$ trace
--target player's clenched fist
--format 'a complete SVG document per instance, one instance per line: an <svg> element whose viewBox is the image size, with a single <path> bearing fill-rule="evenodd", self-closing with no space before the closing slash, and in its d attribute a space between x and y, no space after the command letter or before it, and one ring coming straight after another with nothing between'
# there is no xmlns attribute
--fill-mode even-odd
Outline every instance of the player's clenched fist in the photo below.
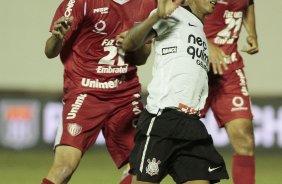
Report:
<svg viewBox="0 0 282 184"><path fill-rule="evenodd" d="M69 17L67 18L63 16L64 17L59 18L56 22L55 20L54 26L52 32L52 33L55 37L59 39L63 39L66 33L70 30L71 24L73 20L73 17Z"/></svg>
<svg viewBox="0 0 282 184"><path fill-rule="evenodd" d="M259 52L259 50L257 38L258 37L249 35L246 40L248 44L248 46L246 46L242 49L240 50L243 52L245 52L249 54L255 54Z"/></svg>
<svg viewBox="0 0 282 184"><path fill-rule="evenodd" d="M158 0L158 3L157 14L159 18L166 18L172 14L175 9L181 5L184 1L185 0Z"/></svg>

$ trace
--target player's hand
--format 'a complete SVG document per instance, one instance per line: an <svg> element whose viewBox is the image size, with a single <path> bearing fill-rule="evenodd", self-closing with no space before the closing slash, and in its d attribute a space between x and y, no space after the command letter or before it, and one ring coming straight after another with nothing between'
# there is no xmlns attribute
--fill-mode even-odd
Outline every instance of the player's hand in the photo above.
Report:
<svg viewBox="0 0 282 184"><path fill-rule="evenodd" d="M228 68L228 67L225 61L228 60L230 60L230 57L227 55L225 53L221 48L211 42L208 43L209 51L209 69L212 69L214 74L218 74L222 75L223 74L223 70L227 70Z"/></svg>
<svg viewBox="0 0 282 184"><path fill-rule="evenodd" d="M253 36L248 36L247 39L246 39L249 46L247 48L246 46L242 49L240 50L243 52L245 52L252 55L253 54L255 54L259 52L257 37Z"/></svg>
<svg viewBox="0 0 282 184"><path fill-rule="evenodd" d="M125 31L116 36L116 42L117 46L121 46L126 35L127 35L128 31Z"/></svg>
<svg viewBox="0 0 282 184"><path fill-rule="evenodd" d="M158 0L157 16L160 18L166 18L170 16L174 11L177 8L185 1L183 0Z"/></svg>
<svg viewBox="0 0 282 184"><path fill-rule="evenodd" d="M59 18L58 20L54 22L54 28L53 26L52 34L58 39L62 40L67 33L70 29L73 19L73 16L67 18L63 16L64 17Z"/></svg>

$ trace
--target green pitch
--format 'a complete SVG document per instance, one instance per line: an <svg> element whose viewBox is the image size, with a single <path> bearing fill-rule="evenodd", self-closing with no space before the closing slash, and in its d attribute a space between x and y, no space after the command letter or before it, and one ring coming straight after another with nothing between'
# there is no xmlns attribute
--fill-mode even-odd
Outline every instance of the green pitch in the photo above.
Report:
<svg viewBox="0 0 282 184"><path fill-rule="evenodd" d="M0 183L7 184L40 184L41 179L45 177L51 164L53 157L53 151L44 149L44 150L21 151L17 152L13 151L5 151L0 149ZM122 170L117 170L114 165L105 149L103 148L97 148L97 149L89 151L84 157L78 169L71 180L70 184L117 184L121 176ZM257 168L256 170L257 174L256 178L257 184L282 184L282 149L274 151L258 151L256 156L257 164ZM224 157L229 169L231 165L231 156L229 152L220 151ZM174 183L168 176L161 184L172 184ZM232 184L231 180L226 180L221 182L221 184Z"/></svg>

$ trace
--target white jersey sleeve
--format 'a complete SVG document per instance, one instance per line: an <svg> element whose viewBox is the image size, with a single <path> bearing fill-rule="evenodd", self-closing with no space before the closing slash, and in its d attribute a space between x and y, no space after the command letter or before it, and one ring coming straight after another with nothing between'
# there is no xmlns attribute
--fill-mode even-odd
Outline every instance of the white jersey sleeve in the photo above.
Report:
<svg viewBox="0 0 282 184"><path fill-rule="evenodd" d="M170 17L166 19L160 19L157 23L153 25L153 28L156 32L158 37L159 36L163 35L165 34L172 30L172 29L176 24L177 21L171 17ZM151 12L150 16L152 16L152 14L156 13L157 10L156 9Z"/></svg>

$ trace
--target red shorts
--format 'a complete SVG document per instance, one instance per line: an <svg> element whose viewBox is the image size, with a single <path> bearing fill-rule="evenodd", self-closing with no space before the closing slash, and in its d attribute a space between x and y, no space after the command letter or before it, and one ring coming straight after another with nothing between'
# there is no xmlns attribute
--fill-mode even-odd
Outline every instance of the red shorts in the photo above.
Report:
<svg viewBox="0 0 282 184"><path fill-rule="evenodd" d="M100 100L91 94L79 93L81 94L76 94L68 95L68 99L64 99L63 116L63 122L58 129L55 145L68 145L80 149L83 153L95 143L98 135L101 129L105 138L107 148L111 156L119 169L121 167L128 162L129 155L134 145L134 128L133 124L137 119L143 107L139 94L121 98L108 100L109 101Z"/></svg>
<svg viewBox="0 0 282 184"><path fill-rule="evenodd" d="M223 127L225 123L227 123L234 119L243 118L252 119L253 117L251 109L251 104L250 97L248 91L247 82L245 74L243 69L238 69L234 71L224 75L218 78L210 78L209 85L209 95L206 102L205 108L201 114L202 114L204 117L210 107L211 108L217 121L219 127Z"/></svg>

